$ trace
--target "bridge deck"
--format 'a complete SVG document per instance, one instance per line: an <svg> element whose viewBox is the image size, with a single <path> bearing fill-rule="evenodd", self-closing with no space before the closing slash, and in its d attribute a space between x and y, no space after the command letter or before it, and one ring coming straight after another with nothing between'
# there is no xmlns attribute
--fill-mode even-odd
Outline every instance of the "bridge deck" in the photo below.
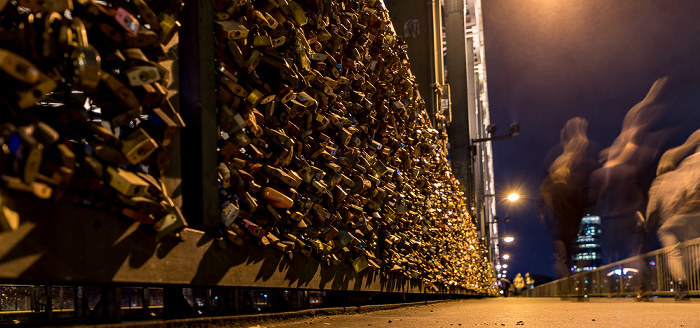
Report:
<svg viewBox="0 0 700 328"><path fill-rule="evenodd" d="M658 298L650 302L637 302L631 298L592 298L586 301L568 300L564 301L557 298L512 298L506 298L461 300L425 305L419 305L367 313L328 316L291 320L263 325L268 328L295 327L336 327L340 328L371 327L468 327L481 326L516 327L514 326L567 328L578 327L700 327L700 316L696 315L700 309L700 300L696 299L686 302L676 302L671 298Z"/></svg>

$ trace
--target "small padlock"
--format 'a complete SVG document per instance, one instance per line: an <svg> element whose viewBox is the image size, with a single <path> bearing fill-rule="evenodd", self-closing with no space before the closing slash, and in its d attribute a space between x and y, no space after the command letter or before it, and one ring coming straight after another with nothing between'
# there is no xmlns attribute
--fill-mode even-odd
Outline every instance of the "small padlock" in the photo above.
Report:
<svg viewBox="0 0 700 328"><path fill-rule="evenodd" d="M126 157L127 160L132 164L136 164L141 162L149 156L159 147L157 142L152 138L141 128L140 128L128 135L122 144L122 151Z"/></svg>
<svg viewBox="0 0 700 328"><path fill-rule="evenodd" d="M169 44L181 26L180 22L176 20L169 15L165 13L161 13L157 16L159 21L161 30L159 35L160 43L165 45Z"/></svg>
<svg viewBox="0 0 700 328"><path fill-rule="evenodd" d="M124 170L118 167L114 168L107 166L106 172L109 177L109 186L126 196L141 196L145 194L149 188L149 184L134 173Z"/></svg>

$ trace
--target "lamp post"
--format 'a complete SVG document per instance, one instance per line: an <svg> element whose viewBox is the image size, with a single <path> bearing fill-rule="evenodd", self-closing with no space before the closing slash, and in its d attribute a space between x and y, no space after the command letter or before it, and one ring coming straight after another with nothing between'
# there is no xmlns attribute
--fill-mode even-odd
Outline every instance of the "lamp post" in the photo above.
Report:
<svg viewBox="0 0 700 328"><path fill-rule="evenodd" d="M498 265L498 251L497 240L498 236L497 225L493 224L496 208L496 204L492 201L488 201L488 197L494 197L496 194L486 194L486 192L493 192L493 174L490 153L491 141L510 139L513 136L519 135L520 131L520 124L512 124L509 128L507 134L501 135L496 135L497 128L495 125L489 124L483 132L483 125L476 138L469 139L470 159L470 173L469 182L471 188L468 192L468 200L470 204L471 216L478 220L478 228L485 246L488 245L488 258L494 265ZM488 137L477 138L484 135Z"/></svg>

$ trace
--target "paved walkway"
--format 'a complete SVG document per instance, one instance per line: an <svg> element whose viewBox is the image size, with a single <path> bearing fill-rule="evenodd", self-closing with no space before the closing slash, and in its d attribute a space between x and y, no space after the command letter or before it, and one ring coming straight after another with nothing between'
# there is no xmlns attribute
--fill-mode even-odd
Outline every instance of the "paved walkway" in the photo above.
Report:
<svg viewBox="0 0 700 328"><path fill-rule="evenodd" d="M366 313L325 316L272 323L258 326L269 328L296 327L337 327L341 328L370 327L428 327L432 328L445 327L453 328L462 327L513 327L517 326L569 328L578 327L700 327L700 299L695 299L688 302L676 302L671 298L659 298L649 302L636 302L630 298L593 298L583 302L573 301L563 301L558 298L497 298L493 299L475 299L452 301L426 305L420 305Z"/></svg>

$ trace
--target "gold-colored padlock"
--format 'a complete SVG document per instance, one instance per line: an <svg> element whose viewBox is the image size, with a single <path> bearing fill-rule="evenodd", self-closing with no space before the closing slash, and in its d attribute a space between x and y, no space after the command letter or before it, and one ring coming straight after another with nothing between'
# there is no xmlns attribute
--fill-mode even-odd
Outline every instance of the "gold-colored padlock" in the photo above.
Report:
<svg viewBox="0 0 700 328"><path fill-rule="evenodd" d="M136 164L141 162L149 156L159 147L157 142L146 133L143 129L139 128L128 136L122 143L122 152L125 155L127 160L132 164Z"/></svg>
<svg viewBox="0 0 700 328"><path fill-rule="evenodd" d="M158 20L160 21L160 25L161 29L160 34L160 43L168 45L181 26L181 24L176 20L169 15L165 13L160 13L158 16Z"/></svg>
<svg viewBox="0 0 700 328"><path fill-rule="evenodd" d="M109 186L126 196L143 196L149 188L149 184L134 173L122 169L118 167L114 168L107 166L106 172L109 177Z"/></svg>

